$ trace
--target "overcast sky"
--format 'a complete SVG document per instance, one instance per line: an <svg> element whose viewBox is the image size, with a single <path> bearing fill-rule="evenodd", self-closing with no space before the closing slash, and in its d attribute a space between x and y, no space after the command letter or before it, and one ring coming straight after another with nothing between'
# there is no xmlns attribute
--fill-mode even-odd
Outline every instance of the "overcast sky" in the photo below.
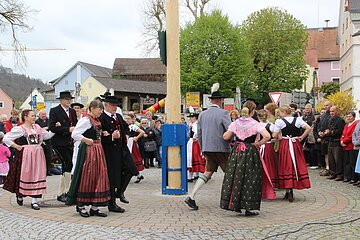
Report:
<svg viewBox="0 0 360 240"><path fill-rule="evenodd" d="M27 64L25 69L15 68L13 53L0 54L0 64L7 67L13 68L15 72L22 73L31 77L41 79L45 82L59 77L78 61L85 62L111 68L116 57L143 57L143 51L138 45L142 38L141 33L142 28L141 15L144 0L90 0L84 1L74 0L51 1L47 0L23 0L28 6L40 11L29 20L34 30L20 35L20 39L27 48L65 48L65 51L50 51L26 52ZM222 9L223 13L228 15L232 23L241 23L253 12L269 6L278 6L292 14L310 28L325 27L324 19L330 19L329 26L337 26L340 0L211 0L212 5ZM0 46L4 48L10 45L6 40L5 33L1 33L1 39Z"/></svg>

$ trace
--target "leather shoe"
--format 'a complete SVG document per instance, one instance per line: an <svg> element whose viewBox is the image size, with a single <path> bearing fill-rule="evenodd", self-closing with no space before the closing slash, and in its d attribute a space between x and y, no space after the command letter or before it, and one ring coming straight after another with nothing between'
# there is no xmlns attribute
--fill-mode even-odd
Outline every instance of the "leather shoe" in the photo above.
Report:
<svg viewBox="0 0 360 240"><path fill-rule="evenodd" d="M97 210L90 209L90 216L96 216L103 217L107 217L107 214L100 212L98 208Z"/></svg>
<svg viewBox="0 0 360 240"><path fill-rule="evenodd" d="M357 182L352 185L356 186L360 186L360 181L357 181Z"/></svg>
<svg viewBox="0 0 360 240"><path fill-rule="evenodd" d="M89 214L85 209L86 208L81 208L83 209L77 209L80 211L78 211L80 215L81 216L86 218L91 216Z"/></svg>
<svg viewBox="0 0 360 240"><path fill-rule="evenodd" d="M335 175L332 175L326 179L333 180L337 178L337 176Z"/></svg>
<svg viewBox="0 0 360 240"><path fill-rule="evenodd" d="M136 183L140 183L140 181L144 179L144 177L142 174L141 176L136 178L138 179L134 182Z"/></svg>
<svg viewBox="0 0 360 240"><path fill-rule="evenodd" d="M333 180L336 181L343 181L345 179L342 177L337 177Z"/></svg>
<svg viewBox="0 0 360 240"><path fill-rule="evenodd" d="M120 201L127 204L129 203L129 201L124 195L124 193L121 193L119 197Z"/></svg>
<svg viewBox="0 0 360 240"><path fill-rule="evenodd" d="M195 210L198 210L199 208L196 204L195 200L194 200L189 197L187 197L184 202L191 208Z"/></svg>
<svg viewBox="0 0 360 240"><path fill-rule="evenodd" d="M344 179L343 182L350 182L352 180L348 179Z"/></svg>
<svg viewBox="0 0 360 240"><path fill-rule="evenodd" d="M256 216L260 214L257 212L246 210L245 212L245 216Z"/></svg>
<svg viewBox="0 0 360 240"><path fill-rule="evenodd" d="M293 202L294 201L294 197L292 189L289 193L288 191L288 200L289 202Z"/></svg>
<svg viewBox="0 0 360 240"><path fill-rule="evenodd" d="M19 200L21 199L18 197L16 197L17 204L20 206L24 205L23 204L23 199Z"/></svg>
<svg viewBox="0 0 360 240"><path fill-rule="evenodd" d="M358 181L352 180L348 183L351 184L353 184L357 182Z"/></svg>
<svg viewBox="0 0 360 240"><path fill-rule="evenodd" d="M108 206L108 210L111 212L115 212L124 213L125 211L126 210L117 205L112 204Z"/></svg>
<svg viewBox="0 0 360 240"><path fill-rule="evenodd" d="M67 195L64 193L59 196L57 196L57 200L61 202L64 202L65 203L67 199Z"/></svg>
<svg viewBox="0 0 360 240"><path fill-rule="evenodd" d="M38 204L39 203L31 203L31 208L35 210L40 210L40 208Z"/></svg>

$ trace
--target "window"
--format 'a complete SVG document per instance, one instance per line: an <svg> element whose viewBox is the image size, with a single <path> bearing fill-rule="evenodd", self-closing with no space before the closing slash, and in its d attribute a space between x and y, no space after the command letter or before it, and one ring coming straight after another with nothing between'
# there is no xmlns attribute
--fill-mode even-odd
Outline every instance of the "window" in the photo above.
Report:
<svg viewBox="0 0 360 240"><path fill-rule="evenodd" d="M0 101L0 108L4 108L4 102L2 101Z"/></svg>
<svg viewBox="0 0 360 240"><path fill-rule="evenodd" d="M333 82L339 83L340 81L341 80L337 77L332 77L331 80Z"/></svg>
<svg viewBox="0 0 360 240"><path fill-rule="evenodd" d="M340 70L340 66L339 61L332 61L331 64L331 70Z"/></svg>

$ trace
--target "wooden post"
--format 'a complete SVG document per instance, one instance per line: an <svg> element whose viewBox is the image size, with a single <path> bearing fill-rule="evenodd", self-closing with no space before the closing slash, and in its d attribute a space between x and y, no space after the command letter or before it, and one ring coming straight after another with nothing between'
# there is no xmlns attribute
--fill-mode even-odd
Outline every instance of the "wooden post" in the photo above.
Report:
<svg viewBox="0 0 360 240"><path fill-rule="evenodd" d="M180 81L180 58L179 35L180 30L179 25L179 0L166 0L166 31L167 53L167 94L166 101L167 123L172 124L180 124L181 120L181 104ZM168 168L181 168L181 164L180 147L176 146L172 147L168 147ZM172 172L168 170L168 188L181 188L181 172L179 171Z"/></svg>

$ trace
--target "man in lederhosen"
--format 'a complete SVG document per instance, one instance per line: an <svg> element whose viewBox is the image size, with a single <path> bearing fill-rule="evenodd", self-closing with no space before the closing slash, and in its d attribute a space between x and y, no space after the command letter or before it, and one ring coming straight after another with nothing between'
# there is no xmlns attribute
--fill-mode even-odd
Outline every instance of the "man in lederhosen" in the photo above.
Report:
<svg viewBox="0 0 360 240"><path fill-rule="evenodd" d="M118 212L124 212L125 210L116 204L116 191L124 192L121 190L123 189L124 191L132 176L128 174L125 175L128 176L124 178L124 170L126 167L124 156L126 156L125 152L127 149L126 137L129 133L128 127L120 114L116 113L117 107L119 103L118 98L114 96L106 95L102 100L104 103L104 111L99 119L101 121L103 134L101 140L104 151L107 164L108 174L110 182L111 194L111 201L109 205L109 211Z"/></svg>
<svg viewBox="0 0 360 240"><path fill-rule="evenodd" d="M50 109L49 120L49 130L56 134L51 138L52 146L59 156L62 164L62 174L60 177L60 182L58 190L58 195L57 200L62 202L66 202L66 194L70 186L72 165L73 143L71 138L71 134L77 122L76 113L74 109L70 108L71 101L75 97L72 97L70 91L62 91L57 99L59 99L60 103L59 105L55 107Z"/></svg>

